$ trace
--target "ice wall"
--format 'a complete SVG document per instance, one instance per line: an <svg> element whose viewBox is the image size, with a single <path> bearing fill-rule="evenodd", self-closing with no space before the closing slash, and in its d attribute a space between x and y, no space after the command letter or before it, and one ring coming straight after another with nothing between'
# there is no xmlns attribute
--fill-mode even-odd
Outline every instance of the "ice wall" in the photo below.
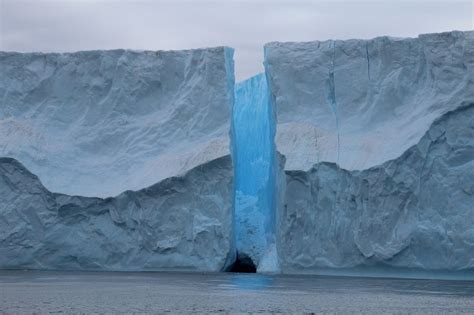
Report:
<svg viewBox="0 0 474 315"><path fill-rule="evenodd" d="M401 268L431 270L473 270L474 166L474 31L421 35L413 40L382 37L376 39L301 43L271 43L265 46L265 73L238 84L234 92L232 49L218 48L173 52L98 51L69 54L34 54L0 53L0 135L0 268L147 270L174 269L216 271L225 269L234 261L237 250L251 257L261 271L301 272L316 273L325 268ZM49 190L94 196L118 196L103 199L54 193Z"/></svg>
<svg viewBox="0 0 474 315"><path fill-rule="evenodd" d="M324 162L316 164L308 171L286 171L285 203L280 209L280 219L278 223L280 263L282 271L289 273L311 273L330 268L348 269L365 267L365 272L382 272L389 267L394 268L442 271L474 271L474 192L473 188L474 168L474 102L445 114L433 124L418 143L407 150L400 157L362 171L351 171L343 169L334 163Z"/></svg>
<svg viewBox="0 0 474 315"><path fill-rule="evenodd" d="M182 270L223 271L235 260L235 246L233 225L233 168L229 138L234 98L233 50L228 48L210 48L185 51L140 52L123 50L82 52L67 54L12 53L0 52L0 239L0 268L90 270ZM83 196L112 196L103 198Z"/></svg>
<svg viewBox="0 0 474 315"><path fill-rule="evenodd" d="M278 124L276 137L277 149L287 158L285 170L308 170L316 163L325 161L338 163L342 168L350 170L363 170L396 158L419 141L434 120L445 113L474 98L473 59L474 31L421 35L417 38L404 38L379 37L369 40L336 40L295 43L270 43L265 46L266 70L275 103Z"/></svg>
<svg viewBox="0 0 474 315"><path fill-rule="evenodd" d="M260 270L275 271L276 267L275 236L275 188L274 165L275 161L274 138L275 127L274 114L269 102L267 84L265 74L260 74L235 85L235 103L233 113L234 135L235 189L235 211L236 241L237 251L250 257Z"/></svg>
<svg viewBox="0 0 474 315"><path fill-rule="evenodd" d="M0 269L101 270L135 271L156 270L222 271L234 260L235 252L233 236L233 182L233 169L230 155L203 164L178 177L172 177L138 191L128 191L112 198L93 198L52 193L43 186L38 177L29 172L22 164L11 158L0 158Z"/></svg>
<svg viewBox="0 0 474 315"><path fill-rule="evenodd" d="M216 48L176 51L132 51L128 50L94 51L58 54L0 52L0 135L0 156L7 156L15 158L40 177L45 186L52 191L75 195L107 197L116 195L128 189L135 190L150 186L163 179L182 174L198 165L229 154L229 133L234 92L232 48Z"/></svg>
<svg viewBox="0 0 474 315"><path fill-rule="evenodd" d="M474 199L472 188L474 149L473 121L474 87L474 31L421 35L413 40L382 37L371 40L330 41L303 43L270 43L265 46L265 65L272 100L277 116L276 147L285 157L283 184L279 185L282 197L277 209L277 227L278 255L282 272L289 273L307 272L314 273L326 268L350 268L367 267L368 271L388 267L424 270L472 270Z"/></svg>

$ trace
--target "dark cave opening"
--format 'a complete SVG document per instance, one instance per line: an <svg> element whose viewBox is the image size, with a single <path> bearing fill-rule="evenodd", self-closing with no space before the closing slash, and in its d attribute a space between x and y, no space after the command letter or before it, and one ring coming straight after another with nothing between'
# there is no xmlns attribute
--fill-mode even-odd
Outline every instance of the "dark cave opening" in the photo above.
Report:
<svg viewBox="0 0 474 315"><path fill-rule="evenodd" d="M227 272L244 273L256 273L256 267L254 263L251 258L247 255L246 254L237 252L236 259L234 263L227 269Z"/></svg>

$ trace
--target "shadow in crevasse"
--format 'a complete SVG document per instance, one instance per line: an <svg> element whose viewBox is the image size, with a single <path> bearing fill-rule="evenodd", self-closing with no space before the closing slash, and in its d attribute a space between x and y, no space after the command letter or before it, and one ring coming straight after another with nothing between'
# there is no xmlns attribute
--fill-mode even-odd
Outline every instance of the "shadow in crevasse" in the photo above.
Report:
<svg viewBox="0 0 474 315"><path fill-rule="evenodd" d="M242 273L256 273L256 267L254 263L251 258L247 255L246 254L237 252L236 259L234 263L226 270L227 272Z"/></svg>

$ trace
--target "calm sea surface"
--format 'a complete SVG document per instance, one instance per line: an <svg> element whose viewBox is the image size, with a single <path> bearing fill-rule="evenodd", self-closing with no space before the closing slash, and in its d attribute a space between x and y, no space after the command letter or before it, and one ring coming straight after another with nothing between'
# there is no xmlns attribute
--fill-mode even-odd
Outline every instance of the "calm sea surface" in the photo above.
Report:
<svg viewBox="0 0 474 315"><path fill-rule="evenodd" d="M368 314L456 314L463 313L474 314L474 281L428 280L318 276L270 276L255 274L242 274L220 273L213 274L189 273L170 273L68 272L0 271L0 314L92 314L96 313L105 314L196 314L278 314L295 313L352 314L356 313Z"/></svg>

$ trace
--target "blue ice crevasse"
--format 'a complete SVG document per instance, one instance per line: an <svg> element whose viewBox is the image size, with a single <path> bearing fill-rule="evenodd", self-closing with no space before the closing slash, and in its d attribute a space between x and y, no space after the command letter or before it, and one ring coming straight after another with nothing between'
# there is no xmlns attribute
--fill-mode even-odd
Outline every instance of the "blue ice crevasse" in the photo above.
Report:
<svg viewBox="0 0 474 315"><path fill-rule="evenodd" d="M275 147L274 143L275 129L275 122L273 110L269 98L269 94L265 74L259 74L235 85L235 100L233 114L234 133L233 137L235 172L235 222L236 246L238 254L250 257L260 272L276 272L278 267L275 243Z"/></svg>

